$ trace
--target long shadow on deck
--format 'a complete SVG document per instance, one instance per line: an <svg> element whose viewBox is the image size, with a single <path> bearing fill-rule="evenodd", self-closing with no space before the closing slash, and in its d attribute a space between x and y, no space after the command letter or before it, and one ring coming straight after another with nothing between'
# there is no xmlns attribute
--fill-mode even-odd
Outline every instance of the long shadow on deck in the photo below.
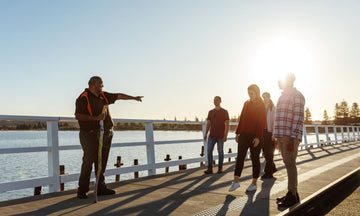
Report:
<svg viewBox="0 0 360 216"><path fill-rule="evenodd" d="M146 177L141 179L121 182L113 184L117 187L126 187L126 185L139 181L150 180L159 176L171 176L178 175L174 178L155 186L147 186L147 188L120 193L113 196L109 196L101 197L100 202L127 196L128 198L110 206L98 210L89 215L127 215L131 214L142 215L168 215L174 212L177 208L191 197L207 193L217 189L230 186L230 181L218 181L225 173L233 172L234 168L233 164L227 168L223 174L203 175L192 177L188 176L204 168L199 168L167 174L163 174L156 176ZM93 196L90 193L89 199L85 200L76 199L76 189L70 191L62 192L65 196L74 193L74 197L42 208L35 211L31 211L21 214L17 214L18 216L39 215L45 215L52 214L69 209L65 214L74 212L92 205ZM160 200L150 201L144 204L133 205L129 207L117 210L116 209L129 204L155 191L168 187L176 188L175 185L187 183L175 192L165 197ZM262 190L256 197L254 203L250 193L248 196L248 205L245 205L243 210L244 214L254 208L256 202L267 202L267 209L269 209L269 198L270 190L275 181L269 186L263 186ZM317 160L325 157L360 148L360 143L348 144L346 149L336 145L331 146L339 151L332 153L329 150L325 151L327 154L317 157L313 153L321 150L321 148L313 149L310 151L312 159L302 161L297 164L302 164L313 160ZM0 203L0 207L3 206L11 205L39 200L41 198L27 199L27 201L21 199L17 201L6 201ZM228 210L229 205L234 199L232 195L227 195L223 205L222 210L217 213L221 215ZM50 194L46 195L42 195L42 198L52 197L59 197L59 193L57 195ZM299 156L303 154L309 154L308 150L299 151ZM243 181L251 179L251 175L240 178ZM284 169L284 166L277 168ZM243 168L252 167L250 165ZM216 194L211 194L208 196L213 196ZM196 184L197 186L193 188Z"/></svg>

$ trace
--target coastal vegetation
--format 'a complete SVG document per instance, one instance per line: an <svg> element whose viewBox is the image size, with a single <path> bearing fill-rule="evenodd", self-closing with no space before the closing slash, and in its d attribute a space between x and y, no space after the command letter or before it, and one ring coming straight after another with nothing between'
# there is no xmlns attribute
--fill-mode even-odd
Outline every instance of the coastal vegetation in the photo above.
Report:
<svg viewBox="0 0 360 216"><path fill-rule="evenodd" d="M335 104L334 115L332 119L329 116L328 111L324 109L323 118L320 124L325 125L360 125L360 109L358 103L354 102L350 109L347 102L343 100L342 102ZM0 130L46 130L46 121L35 121L13 120L0 120ZM202 131L202 124L185 124L184 122L189 121L186 117L183 121L178 123L174 122L168 123L154 123L154 130L179 130ZM146 126L142 123L126 122L115 122L114 129L117 130L144 130ZM79 130L79 127L77 121L60 121L58 125L59 130ZM304 115L305 118L304 123L307 124L313 124L314 122L312 119L310 108L306 107ZM237 122L240 115L235 115L230 118L230 122ZM231 125L229 130L233 131L236 129L236 125ZM195 116L194 121L196 122L200 122L199 118ZM178 121L176 117L174 117L174 121ZM201 123L205 121L204 119L201 119Z"/></svg>

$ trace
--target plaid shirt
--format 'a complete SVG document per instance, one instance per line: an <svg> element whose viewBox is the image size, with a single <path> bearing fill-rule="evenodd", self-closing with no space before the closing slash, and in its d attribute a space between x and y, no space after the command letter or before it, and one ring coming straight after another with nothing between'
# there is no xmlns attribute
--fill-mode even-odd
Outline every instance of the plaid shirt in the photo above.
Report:
<svg viewBox="0 0 360 216"><path fill-rule="evenodd" d="M305 99L303 95L295 88L288 91L284 91L280 97L277 104L276 111L275 124L274 137L279 138L288 136L302 140L303 127L304 117L304 111Z"/></svg>

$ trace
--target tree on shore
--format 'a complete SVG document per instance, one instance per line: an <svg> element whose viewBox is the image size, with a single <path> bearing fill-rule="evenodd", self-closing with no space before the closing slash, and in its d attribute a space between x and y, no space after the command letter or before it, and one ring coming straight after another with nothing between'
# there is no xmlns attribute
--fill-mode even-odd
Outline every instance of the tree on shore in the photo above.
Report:
<svg viewBox="0 0 360 216"><path fill-rule="evenodd" d="M329 119L329 117L326 110L324 110L323 119L322 123L323 125L327 125L330 124Z"/></svg>
<svg viewBox="0 0 360 216"><path fill-rule="evenodd" d="M349 109L348 104L344 99L340 104L339 106L339 103L336 103L334 113L334 124L337 125L352 125L356 124L359 125L360 123L360 109L358 103L354 102L352 105L351 110Z"/></svg>
<svg viewBox="0 0 360 216"><path fill-rule="evenodd" d="M350 113L350 117L354 119L358 117L360 117L360 111L359 107L357 103L353 103L352 106Z"/></svg>
<svg viewBox="0 0 360 216"><path fill-rule="evenodd" d="M308 107L307 107L305 111L305 117L304 124L311 124L312 122L312 118L311 113Z"/></svg>
<svg viewBox="0 0 360 216"><path fill-rule="evenodd" d="M335 124L338 125L345 125L349 123L350 123L349 118L349 111L348 104L344 99L340 104L336 103L335 108Z"/></svg>
<svg viewBox="0 0 360 216"><path fill-rule="evenodd" d="M340 113L341 117L345 118L349 117L349 112L348 103L344 100L343 100L340 105Z"/></svg>
<svg viewBox="0 0 360 216"><path fill-rule="evenodd" d="M340 108L338 103L335 104L334 113L334 121L336 125L339 119L340 117L341 119L340 114Z"/></svg>

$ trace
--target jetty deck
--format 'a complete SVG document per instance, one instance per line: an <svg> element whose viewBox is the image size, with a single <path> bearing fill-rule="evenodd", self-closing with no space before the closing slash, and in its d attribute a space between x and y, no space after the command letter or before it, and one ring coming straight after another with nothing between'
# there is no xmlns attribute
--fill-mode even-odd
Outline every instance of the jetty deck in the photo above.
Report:
<svg viewBox="0 0 360 216"><path fill-rule="evenodd" d="M227 192L232 180L235 165L234 160L224 165L224 173L208 175L203 174L204 168L186 170L115 183L107 184L110 188L115 189L117 193L111 196L99 196L99 203L94 203L94 195L91 191L87 200L76 199L76 190L71 190L0 202L0 215L113 215L224 215L277 215L289 211L289 209L279 209L276 204L276 198L284 195L287 191L287 174L280 155L274 157L278 171L273 175L277 178L258 181L258 188L256 192L250 193L244 192L252 179L252 168L250 160L246 160L243 173L240 181L241 187L233 192ZM360 163L360 142L351 142L333 145L327 145L320 148L307 149L299 151L297 162L298 168L299 193L301 200L305 199L338 179L359 167ZM264 167L264 159L262 158L261 162ZM359 209L353 211L359 212Z"/></svg>

